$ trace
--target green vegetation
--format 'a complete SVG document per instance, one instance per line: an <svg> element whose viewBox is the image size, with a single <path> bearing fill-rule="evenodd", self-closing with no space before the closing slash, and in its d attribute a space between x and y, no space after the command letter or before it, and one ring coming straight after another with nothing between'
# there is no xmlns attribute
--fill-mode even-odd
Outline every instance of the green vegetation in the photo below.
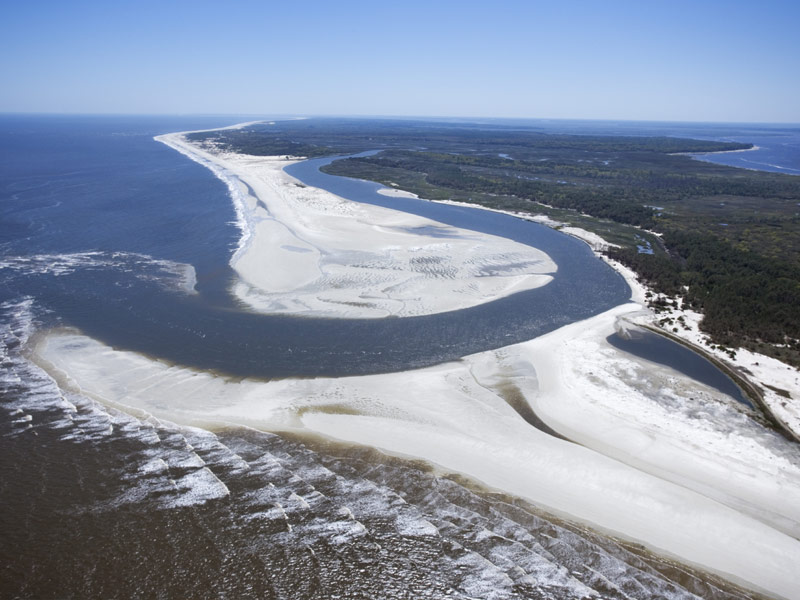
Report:
<svg viewBox="0 0 800 600"><path fill-rule="evenodd" d="M382 149L378 155L336 161L324 169L329 173L373 180L432 199L448 199L524 213L541 214L595 232L619 247L611 250L609 255L631 267L658 292L683 296L689 304L706 314L702 325L718 345L748 347L800 366L800 178L732 168L693 160L681 153L745 149L749 145L658 137L613 137L549 134L529 128L441 122L324 120L287 121L248 129L192 134L196 138L228 149L252 154L320 156Z"/></svg>
<svg viewBox="0 0 800 600"><path fill-rule="evenodd" d="M703 327L719 345L744 346L771 354L796 364L800 337L800 268L797 263L762 256L752 251L744 251L713 235L672 229L665 233L663 240L671 255L642 255L628 248L612 249L608 254L632 268L658 291L672 295L682 295L690 305L704 313Z"/></svg>
<svg viewBox="0 0 800 600"><path fill-rule="evenodd" d="M298 156L309 157L328 156L335 153L327 147L293 141L284 136L268 136L246 129L236 129L205 132L190 133L186 137L190 140L196 142L202 142L222 150L254 155L259 156Z"/></svg>

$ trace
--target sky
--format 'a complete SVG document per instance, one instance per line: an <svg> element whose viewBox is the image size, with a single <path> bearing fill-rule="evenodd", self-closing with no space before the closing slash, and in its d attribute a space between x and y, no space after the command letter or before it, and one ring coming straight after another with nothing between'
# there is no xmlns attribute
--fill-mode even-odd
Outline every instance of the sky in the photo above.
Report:
<svg viewBox="0 0 800 600"><path fill-rule="evenodd" d="M431 116L800 123L800 2L779 0L495 1L490 2L418 0L322 1L159 0L47 1L5 1L0 8L0 112L167 114Z"/></svg>

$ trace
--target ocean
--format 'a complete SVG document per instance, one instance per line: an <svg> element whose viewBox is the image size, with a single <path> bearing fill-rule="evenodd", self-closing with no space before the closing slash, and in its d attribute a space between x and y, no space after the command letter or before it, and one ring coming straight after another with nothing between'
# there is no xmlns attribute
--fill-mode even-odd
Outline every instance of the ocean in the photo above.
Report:
<svg viewBox="0 0 800 600"><path fill-rule="evenodd" d="M240 310L227 291L234 274L229 264L243 233L225 183L201 166L152 139L161 133L226 126L242 120L234 117L2 116L0 125L0 405L0 596L41 598L74 597L443 598L574 598L597 589L613 598L636 589L636 597L737 597L738 593L724 583L492 491L424 463L388 457L375 450L313 438L219 426L207 431L122 412L64 388L26 357L25 346L40 330L73 327L110 345L230 377L332 376L407 370L528 339L624 302L630 294L625 282L578 241L537 224L479 210L379 197L375 185L320 175L313 160L297 166L294 175L310 184L332 187L345 197L385 203L448 223L510 237L546 250L560 267L555 280L547 286L472 309L410 319L335 321L257 315ZM656 129L666 134L754 142L760 151L712 156L709 160L749 160L771 170L797 171L800 131L791 128L594 124L570 124L586 133L598 128L646 136Z"/></svg>
<svg viewBox="0 0 800 600"><path fill-rule="evenodd" d="M800 125L794 124L689 123L620 121L538 120L521 120L517 122L546 133L562 133L582 135L665 136L729 142L751 143L757 148L744 152L697 154L696 159L735 167L794 175L800 175Z"/></svg>

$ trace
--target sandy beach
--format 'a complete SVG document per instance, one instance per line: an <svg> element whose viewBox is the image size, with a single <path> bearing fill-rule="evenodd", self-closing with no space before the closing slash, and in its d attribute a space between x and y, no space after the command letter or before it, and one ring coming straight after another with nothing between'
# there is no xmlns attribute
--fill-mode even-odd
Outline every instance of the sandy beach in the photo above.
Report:
<svg viewBox="0 0 800 600"><path fill-rule="evenodd" d="M732 150L724 150L708 152L687 152L669 153L672 155L681 156L679 155L692 156L700 156L722 154L737 153L753 151L762 149L756 145L752 145L752 148L747 148Z"/></svg>
<svg viewBox="0 0 800 600"><path fill-rule="evenodd" d="M443 225L427 219L378 207L358 204L319 189L307 187L285 173L282 169L295 161L274 157L260 157L208 151L185 141L180 133L156 138L213 170L229 186L243 234L242 244L230 263L240 278L232 291L249 308L266 313L348 318L379 318L389 316L418 316L466 308L547 284L558 267L543 251L505 239Z"/></svg>
<svg viewBox="0 0 800 600"><path fill-rule="evenodd" d="M667 368L633 358L604 343L620 319L640 311L640 305L629 304L522 344L466 357L461 361L409 372L360 377L296 379L269 382L235 381L162 363L130 352L116 351L88 337L71 333L52 333L41 340L36 349L37 361L63 385L102 402L179 423L213 429L226 423L266 430L304 432L372 446L396 455L425 459L445 470L466 474L491 487L523 497L556 514L580 521L750 586L786 597L797 597L797 578L794 567L800 559L800 475L795 448L780 436L752 423L728 398ZM530 426L508 403L520 394L546 424L580 444L559 440Z"/></svg>
<svg viewBox="0 0 800 600"><path fill-rule="evenodd" d="M645 291L630 271L615 265L633 287L632 302L524 343L468 356L458 361L406 372L356 377L270 380L235 380L174 365L112 347L74 331L53 331L38 337L32 350L34 359L64 388L134 413L212 430L227 424L321 436L374 447L391 454L426 460L445 472L463 473L487 486L526 499L555 514L578 521L773 596L800 599L800 453L794 443L755 422L736 401L673 370L619 351L605 340L611 333L655 320L643 305ZM288 161L272 158L212 154L185 144L177 133L159 139L212 169L229 184L245 235L232 263L240 277L233 291L251 309L267 312L343 317L409 316L462 308L547 283L557 266L542 252L509 241L454 229L393 211L361 206L300 184L281 171ZM521 402L568 442L531 426L515 408ZM573 228L569 231L600 251L605 240ZM745 353L740 352L736 359L762 377ZM763 378L773 377L778 367L765 362ZM414 230L439 226L435 237Z"/></svg>
<svg viewBox="0 0 800 600"><path fill-rule="evenodd" d="M597 234L553 220L545 215L531 215L485 208L480 205L437 200L442 203L469 206L473 208L503 213L549 226L586 242L598 257L606 262L625 278L632 291L632 300L640 304L642 310L631 314L629 319L636 324L657 329L677 338L702 353L707 354L754 385L759 389L763 405L770 411L771 416L779 422L788 434L800 441L800 371L774 358L742 349L737 349L733 357L723 348L716 346L700 327L703 315L683 306L682 298L670 298L677 306L668 306L658 315L646 308L646 294L657 295L639 282L635 273L627 267L616 261L609 259L603 252L613 246ZM672 319L672 325L663 326L658 322L666 317ZM744 152L758 148L746 149L729 152ZM393 194L402 192L398 190L389 190Z"/></svg>

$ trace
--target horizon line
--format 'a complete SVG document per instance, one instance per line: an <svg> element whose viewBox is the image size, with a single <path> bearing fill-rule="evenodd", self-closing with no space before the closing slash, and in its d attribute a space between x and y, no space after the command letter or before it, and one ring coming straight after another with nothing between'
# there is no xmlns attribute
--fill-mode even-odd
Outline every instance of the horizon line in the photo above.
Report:
<svg viewBox="0 0 800 600"><path fill-rule="evenodd" d="M48 111L0 111L1 116L58 116L91 117L252 117L261 117L265 119L296 118L314 118L374 120L380 119L401 120L422 120L427 121L444 120L468 122L487 121L523 121L556 122L598 122L631 123L736 125L779 125L800 127L800 122L782 121L691 120L594 117L546 117L427 115L357 114L315 113L272 113L178 112L70 112Z"/></svg>

